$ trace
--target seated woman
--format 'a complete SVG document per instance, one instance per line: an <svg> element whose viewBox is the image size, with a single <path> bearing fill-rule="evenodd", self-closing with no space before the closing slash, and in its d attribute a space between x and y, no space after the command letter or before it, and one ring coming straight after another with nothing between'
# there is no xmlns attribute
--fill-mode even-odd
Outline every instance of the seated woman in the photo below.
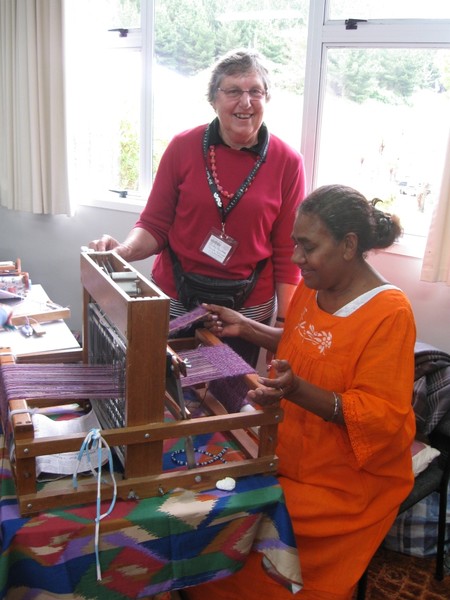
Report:
<svg viewBox="0 0 450 600"><path fill-rule="evenodd" d="M396 218L382 212L355 190L337 184L316 189L299 207L292 235L295 245L293 260L299 267L302 277L286 315L284 331L251 320L233 311L214 305L207 306L213 312L208 326L219 336L238 336L258 344L276 353L269 378L261 377L262 388L248 393L250 399L262 406L277 403L281 399L285 414L278 436L279 476L295 531L305 587L295 596L302 600L342 600L351 598L355 586L395 519L399 506L414 485L410 448L415 434L415 419L411 403L414 374L415 325L410 303L403 292L389 283L365 261L368 250L389 247L402 231ZM262 569L260 555L252 553L242 570L228 578L183 591L190 600L251 600L292 598L292 594L268 576Z"/></svg>

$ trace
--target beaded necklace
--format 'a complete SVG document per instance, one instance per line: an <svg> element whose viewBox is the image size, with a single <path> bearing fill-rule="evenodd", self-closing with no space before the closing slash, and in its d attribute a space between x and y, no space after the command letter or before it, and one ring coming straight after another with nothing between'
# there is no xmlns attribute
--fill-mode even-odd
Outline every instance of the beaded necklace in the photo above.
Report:
<svg viewBox="0 0 450 600"><path fill-rule="evenodd" d="M215 454L211 453L206 450L201 450L197 448L194 448L194 452L201 454L205 456L210 457L208 460L200 462L196 462L196 467L205 466L211 464L220 460L221 462L225 463L227 462L223 457L227 450L227 448L223 448L219 453ZM177 457L183 454L185 455L185 448L175 450L175 451L171 453L171 458L174 463L181 466L185 466L187 463L186 459L182 460Z"/></svg>
<svg viewBox="0 0 450 600"><path fill-rule="evenodd" d="M222 187L219 181L217 173L215 145L211 145L209 148L209 154L211 169L211 174L218 191L221 195L229 200L231 200L235 194L229 192ZM251 184L253 180L250 180L245 188L244 187L243 194L247 191ZM260 156L258 154L257 160L260 160Z"/></svg>
<svg viewBox="0 0 450 600"><path fill-rule="evenodd" d="M222 224L222 230L224 230L225 221L228 215L237 204L255 177L259 169L266 158L269 145L269 134L267 136L258 159L245 180L234 194L227 192L227 196L225 196L225 190L219 193L218 184L217 169L215 159L215 146L212 146L209 142L210 129L212 124L209 124L205 131L202 142L204 159L205 161L207 181L211 191L214 201L218 208ZM211 146L213 147L214 155L214 162L211 162L211 170L208 165L208 148L211 156ZM227 197L229 201L226 207L224 207L221 196ZM214 164L215 178L211 171L213 169Z"/></svg>

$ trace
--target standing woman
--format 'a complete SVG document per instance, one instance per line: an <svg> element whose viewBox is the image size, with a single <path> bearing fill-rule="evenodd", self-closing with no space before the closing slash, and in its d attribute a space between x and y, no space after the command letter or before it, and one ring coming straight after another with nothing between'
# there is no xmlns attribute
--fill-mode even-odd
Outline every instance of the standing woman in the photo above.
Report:
<svg viewBox="0 0 450 600"><path fill-rule="evenodd" d="M235 335L259 344L276 353L277 360L272 361L273 378L259 378L264 387L249 393L250 398L261 405L276 403L281 399L285 415L278 434L279 480L285 494L296 537L305 588L295 596L299 600L350 600L355 586L394 521L399 507L413 487L411 447L415 432L415 418L412 406L414 367L415 324L410 304L403 292L389 283L366 262L365 254L372 249L389 247L402 231L397 220L374 207L357 190L333 184L317 189L300 205L292 234L295 245L293 260L303 274L287 313L284 331L252 321L235 312L215 306L208 306L215 313L209 326L217 335ZM261 555L252 552L242 570L226 579L185 590L189 600L262 600L292 600L292 594L265 574L261 566Z"/></svg>
<svg viewBox="0 0 450 600"><path fill-rule="evenodd" d="M253 50L237 50L220 59L212 71L208 89L208 99L218 116L208 125L203 125L176 135L163 155L147 204L136 224L122 244L106 234L90 243L90 247L100 251L113 249L127 261L139 260L157 254L152 271L153 280L171 299L171 317L179 316L195 305L205 301L232 307L248 317L261 322L269 322L276 308L278 317L282 320L299 278L298 271L290 261L293 245L290 237L296 209L305 195L304 167L301 155L274 135L270 135L263 121L266 102L271 98L268 72L260 55ZM230 343L251 364L256 365L259 348L251 343L233 339ZM182 90L180 100L182 110Z"/></svg>

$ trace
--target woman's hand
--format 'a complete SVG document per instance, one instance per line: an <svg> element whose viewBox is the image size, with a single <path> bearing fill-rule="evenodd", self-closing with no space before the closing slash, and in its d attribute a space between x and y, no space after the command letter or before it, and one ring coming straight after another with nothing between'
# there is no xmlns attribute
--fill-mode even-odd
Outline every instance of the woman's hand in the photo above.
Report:
<svg viewBox="0 0 450 600"><path fill-rule="evenodd" d="M99 239L94 240L89 243L89 248L93 249L93 250L101 252L110 251L119 246L119 242L114 238L107 234L103 234Z"/></svg>
<svg viewBox="0 0 450 600"><path fill-rule="evenodd" d="M204 320L204 326L218 337L239 337L268 350L275 353L281 336L282 330L273 327L253 320L234 310L213 304L202 304L211 314Z"/></svg>
<svg viewBox="0 0 450 600"><path fill-rule="evenodd" d="M293 372L288 361L275 359L271 361L270 369L273 369L274 377L268 378L262 377L258 378L258 382L262 386L254 390L250 390L247 395L249 399L263 406L270 405L276 403L296 390L298 381L298 377Z"/></svg>
<svg viewBox="0 0 450 600"><path fill-rule="evenodd" d="M238 337L241 331L241 327L245 320L245 317L239 313L231 309L217 305L209 304L202 304L209 312L209 314L206 318L204 323L205 327L218 337Z"/></svg>
<svg viewBox="0 0 450 600"><path fill-rule="evenodd" d="M103 234L101 238L90 242L89 247L97 251L109 251L113 250L125 260L129 262L146 259L159 251L158 244L153 235L141 227L134 227L127 236L124 242L120 243L114 238L107 234Z"/></svg>

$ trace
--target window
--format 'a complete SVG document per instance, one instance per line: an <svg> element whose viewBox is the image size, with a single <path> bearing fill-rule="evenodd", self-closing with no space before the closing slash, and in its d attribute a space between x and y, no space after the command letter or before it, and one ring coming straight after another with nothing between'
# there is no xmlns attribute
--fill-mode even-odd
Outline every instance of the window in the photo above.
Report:
<svg viewBox="0 0 450 600"><path fill-rule="evenodd" d="M327 19L324 3L314 3L308 60L303 137L303 145L311 187L337 182L353 186L370 198L378 197L383 200L382 209L399 215L405 232L409 236L426 236L434 205L439 191L450 125L450 21L442 21L443 16L450 20L450 5L445 1L419 2L395 2L330 0ZM361 22L344 23L356 16ZM417 17L434 19L426 21L416 21Z"/></svg>
<svg viewBox="0 0 450 600"><path fill-rule="evenodd" d="M369 197L383 198L385 209L399 214L406 233L425 237L434 203L437 197L450 122L450 3L446 0L314 0L255 0L249 9L236 0L79 0L67 2L68 94L70 117L71 182L76 201L103 200L135 209L144 202L163 151L175 133L214 118L213 112L205 97L210 66L219 55L237 46L255 46L269 58L274 91L265 116L268 128L304 153L309 189L333 181L355 186Z"/></svg>
<svg viewBox="0 0 450 600"><path fill-rule="evenodd" d="M305 67L309 0L255 0L250 11L235 0L153 0L78 0L67 3L68 99L71 117L70 144L72 155L72 190L77 200L85 202L92 198L117 202L119 195L126 196L126 201L131 207L134 200L142 203L146 199L161 156L173 135L188 128L211 121L215 114L205 98L210 68L218 56L235 47L256 47L267 57L271 71L273 87L272 98L267 107L266 119L271 131L300 149L302 103Z"/></svg>
<svg viewBox="0 0 450 600"><path fill-rule="evenodd" d="M450 61L450 50L369 48L363 49L330 47L327 53L326 72L317 178L318 183L344 182L363 192L369 198L378 197L383 200L382 209L398 214L406 233L420 236L428 229L433 207L438 195L447 142L450 111L450 98L445 94L438 67L441 61Z"/></svg>
<svg viewBox="0 0 450 600"><path fill-rule="evenodd" d="M77 0L65 3L66 41L68 128L71 195L77 202L107 197L109 190L138 192L140 172L141 130L142 123L141 108L142 51L141 20L139 0L95 0Z"/></svg>

